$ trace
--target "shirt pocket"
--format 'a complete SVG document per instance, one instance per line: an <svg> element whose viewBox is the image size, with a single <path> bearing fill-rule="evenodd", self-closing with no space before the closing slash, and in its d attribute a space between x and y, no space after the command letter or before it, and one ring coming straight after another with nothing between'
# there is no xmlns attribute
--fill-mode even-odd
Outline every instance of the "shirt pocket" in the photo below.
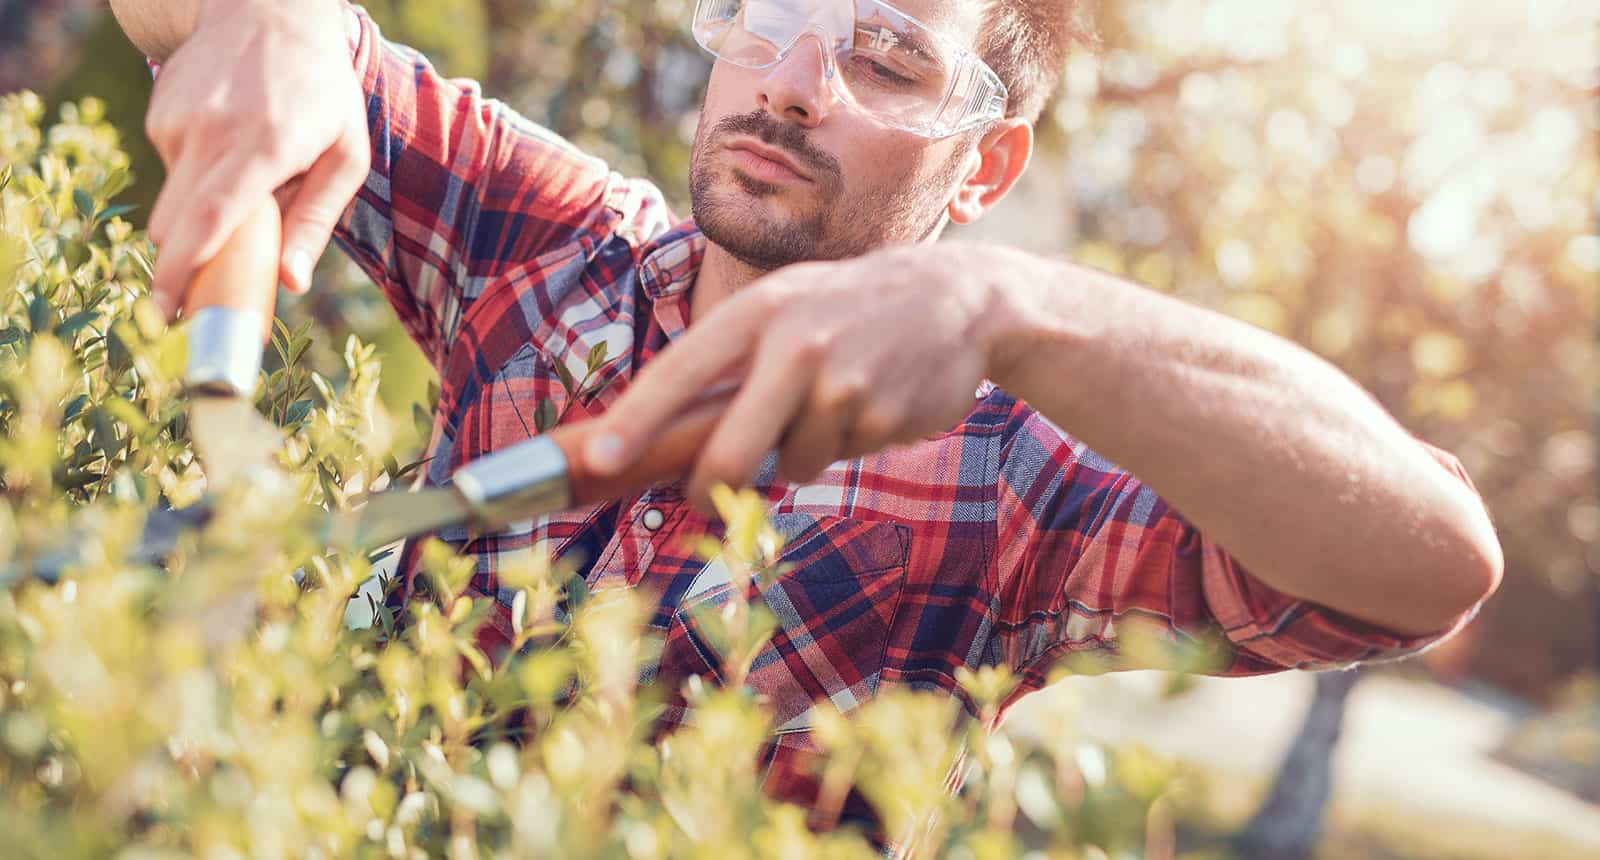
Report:
<svg viewBox="0 0 1600 860"><path fill-rule="evenodd" d="M845 713L876 694L890 632L905 579L911 529L897 523L795 513L773 515L772 523L786 539L779 563L793 566L763 590L753 581L746 595L752 604L761 601L777 618L777 628L755 657L745 685L766 697L777 733L802 732L811 728L813 707L830 705ZM678 681L694 674L721 682L725 662L705 624L706 616L728 602L730 586L726 567L718 557L699 571L672 614L662 651L661 675Z"/></svg>

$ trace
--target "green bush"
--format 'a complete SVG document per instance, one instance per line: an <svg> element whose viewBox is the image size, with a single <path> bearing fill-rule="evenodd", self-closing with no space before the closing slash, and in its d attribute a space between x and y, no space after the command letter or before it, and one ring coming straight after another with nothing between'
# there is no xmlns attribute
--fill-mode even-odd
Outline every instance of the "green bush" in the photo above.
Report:
<svg viewBox="0 0 1600 860"><path fill-rule="evenodd" d="M393 611L375 603L376 622L361 630L346 626L347 600L372 573L367 559L333 556L311 542L302 511L351 506L405 472L387 450L391 423L376 399L380 363L372 347L351 336L331 377L304 366L317 328L279 326L256 404L282 431L260 454L281 468L229 487L212 518L159 567L130 561L127 553L150 510L193 505L206 492L179 382L186 344L182 327L168 328L145 297L153 249L113 201L128 179L126 160L94 101L65 106L59 124L41 134L39 99L22 93L0 103L0 551L12 575L68 544L80 562L55 584L17 576L0 592L0 830L8 857L591 857L872 856L873 846L857 831L811 834L806 811L762 796L756 760L771 727L760 700L736 685L687 684L697 719L660 741L652 728L664 692L635 684L653 643L642 631L643 607L627 590L585 594L545 562L503 572L503 586L516 589L520 649L497 666L475 648L473 632L488 607L461 597L473 565L435 540L424 548L428 598ZM1043 732L1048 750L986 733L949 698L896 692L865 705L850 720L825 712L816 733L827 752L825 803L856 785L915 854L985 857L1021 854L1021 821L1059 856L1138 856L1172 782L1158 761L1083 745L1064 724ZM721 551L739 577L771 577L775 541L758 498L723 492L718 501L729 527ZM736 601L704 622L732 656L724 676L739 680L774 622L764 609ZM967 690L990 719L1014 682L1002 671L966 676ZM962 793L946 794L941 782L965 745L973 766Z"/></svg>

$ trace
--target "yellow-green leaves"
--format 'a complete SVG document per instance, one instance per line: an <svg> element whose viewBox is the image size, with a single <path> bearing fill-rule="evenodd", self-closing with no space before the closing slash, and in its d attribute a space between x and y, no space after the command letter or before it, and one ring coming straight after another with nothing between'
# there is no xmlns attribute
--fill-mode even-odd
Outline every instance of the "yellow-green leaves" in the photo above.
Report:
<svg viewBox="0 0 1600 860"><path fill-rule="evenodd" d="M763 596L786 573L765 497L718 487L713 498L727 530L696 545L705 563L727 569L728 585L683 614L710 652L707 675L641 685L659 669L663 641L650 595L614 588L593 591L573 567L551 563L544 545L497 557L497 594L474 595L476 555L438 539L423 541L415 579L367 589L373 624L346 630L347 600L374 571L367 559L335 556L313 543L309 512L348 505L419 470L393 457L376 348L320 322L276 325L254 405L277 425L255 447L280 467L214 494L208 522L180 535L160 566L128 558L151 511L194 506L208 488L196 461L190 403L181 395L186 331L168 326L147 298L150 244L117 215L126 170L92 103L65 112L56 130L40 134L38 99L19 95L0 102L0 564L23 565L65 542L80 559L61 580L0 590L0 813L7 851L34 856L679 858L878 856L856 830L814 834L807 823L832 823L855 787L912 855L994 857L1016 853L1011 826L1020 810L1063 849L1135 845L1168 781L1156 761L1100 755L1077 739L1052 746L986 735L962 717L962 696L990 723L1019 680L997 667L959 673L960 693L913 691L884 679L882 695L845 715L827 699L815 704L813 731L780 738L814 765L823 790L815 811L781 803L764 793L763 749L774 740L770 702L741 685L778 625ZM565 379L568 405L586 399L607 376L608 350L597 346ZM511 634L508 653L485 654L479 639L488 623ZM963 760L977 763L964 797L949 794L945 781ZM207 451L210 460L239 454L239 440L223 433ZM658 721L681 700L691 713L671 732ZM1088 780L1077 761L1106 763ZM549 406L540 428L563 417Z"/></svg>

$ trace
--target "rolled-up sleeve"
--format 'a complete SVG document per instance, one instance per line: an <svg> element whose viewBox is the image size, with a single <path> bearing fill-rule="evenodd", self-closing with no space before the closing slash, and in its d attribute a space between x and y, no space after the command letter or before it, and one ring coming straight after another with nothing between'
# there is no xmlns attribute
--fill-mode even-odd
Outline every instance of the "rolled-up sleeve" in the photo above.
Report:
<svg viewBox="0 0 1600 860"><path fill-rule="evenodd" d="M1025 687L1042 687L1054 662L1077 651L1117 654L1116 668L1139 668L1136 649L1121 649L1127 630L1157 631L1172 644L1215 652L1205 671L1237 677L1291 669L1328 669L1410 656L1441 642L1466 625L1477 614L1476 606L1445 628L1424 636L1400 635L1320 605L1286 595L1251 575L1237 560L1188 521L1136 477L1103 458L1019 402L1004 438L1000 461L994 633L1000 660L1020 673ZM1429 446L1429 451L1462 480L1471 484L1456 458Z"/></svg>

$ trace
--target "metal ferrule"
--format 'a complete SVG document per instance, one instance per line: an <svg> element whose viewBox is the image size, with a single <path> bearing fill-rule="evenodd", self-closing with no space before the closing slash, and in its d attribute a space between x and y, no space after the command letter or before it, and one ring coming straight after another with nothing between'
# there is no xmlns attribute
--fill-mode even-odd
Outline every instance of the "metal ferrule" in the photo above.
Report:
<svg viewBox="0 0 1600 860"><path fill-rule="evenodd" d="M468 463L453 474L451 481L459 495L467 502L480 526L495 527L538 513L571 507L571 495L567 461L560 447L550 438L541 436L499 450Z"/></svg>
<svg viewBox="0 0 1600 860"><path fill-rule="evenodd" d="M249 398L253 395L262 361L261 335L266 321L259 312L214 306L200 309L190 324L188 362L184 381L191 391L212 395Z"/></svg>

